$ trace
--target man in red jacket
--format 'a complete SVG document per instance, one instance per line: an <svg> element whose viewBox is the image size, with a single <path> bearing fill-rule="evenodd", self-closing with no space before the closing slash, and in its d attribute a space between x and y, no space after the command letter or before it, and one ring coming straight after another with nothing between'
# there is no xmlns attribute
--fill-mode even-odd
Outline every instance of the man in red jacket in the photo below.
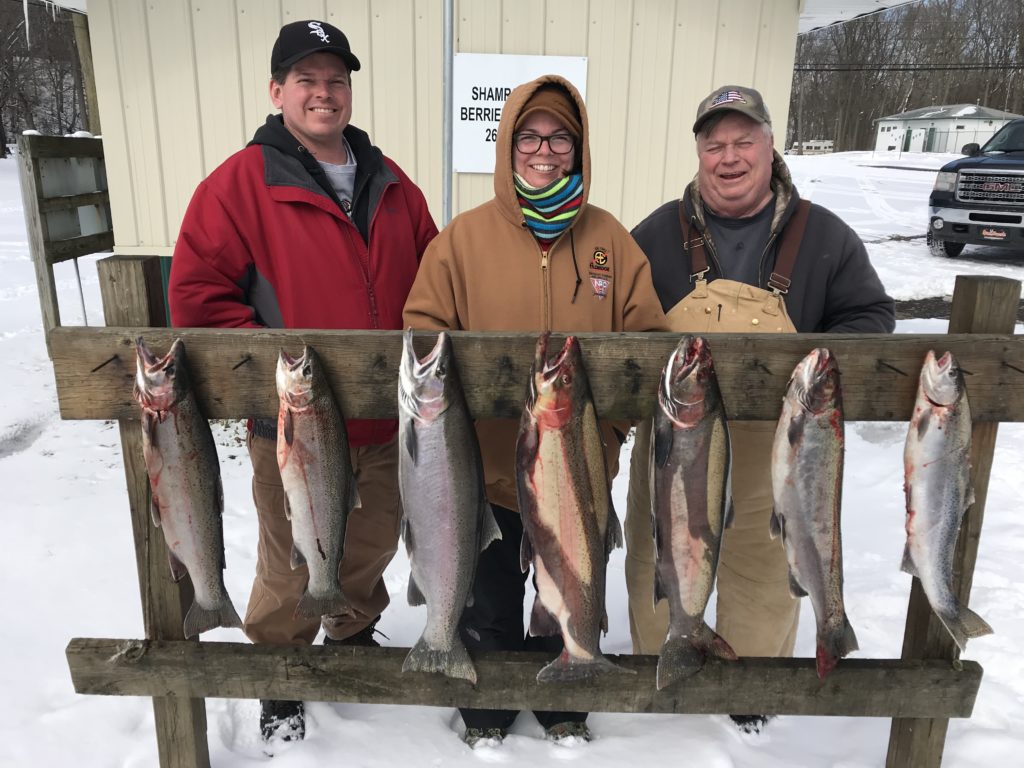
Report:
<svg viewBox="0 0 1024 768"><path fill-rule="evenodd" d="M365 329L401 329L403 306L426 246L437 232L423 195L396 164L371 143L368 134L349 124L352 106L351 74L361 68L343 32L327 23L310 19L283 26L271 54L270 99L281 114L268 116L246 148L226 160L199 185L186 212L174 252L168 292L173 326ZM400 519L394 421L349 420L347 428L361 504L349 516L340 577L356 615L322 617L327 642L375 646L374 626L390 599L381 576L397 549ZM293 645L311 644L322 622L293 616L308 579L307 567L291 568L292 539L276 457L276 420L252 419L248 439L253 469L253 494L259 520L259 545L256 575L244 623L251 642ZM261 727L264 738L301 739L305 733L302 701L262 701Z"/></svg>

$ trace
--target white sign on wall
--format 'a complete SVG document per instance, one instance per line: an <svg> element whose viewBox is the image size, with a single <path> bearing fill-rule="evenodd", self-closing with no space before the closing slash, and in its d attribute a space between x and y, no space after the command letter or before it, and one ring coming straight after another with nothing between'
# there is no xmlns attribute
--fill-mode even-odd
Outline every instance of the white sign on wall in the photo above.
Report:
<svg viewBox="0 0 1024 768"><path fill-rule="evenodd" d="M492 173L495 165L495 145L501 112L507 97L516 86L546 74L558 74L574 85L586 100L587 57L455 53L453 65L453 137L452 158L454 171L464 173Z"/></svg>

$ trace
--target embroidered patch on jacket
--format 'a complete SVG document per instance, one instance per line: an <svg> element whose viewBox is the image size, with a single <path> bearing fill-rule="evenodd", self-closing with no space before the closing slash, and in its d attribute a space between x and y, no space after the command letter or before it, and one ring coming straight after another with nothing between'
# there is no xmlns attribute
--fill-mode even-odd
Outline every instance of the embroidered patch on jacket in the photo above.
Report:
<svg viewBox="0 0 1024 768"><path fill-rule="evenodd" d="M610 280L604 277L592 276L590 278L594 292L594 295L599 299L604 299L607 295L610 284Z"/></svg>
<svg viewBox="0 0 1024 768"><path fill-rule="evenodd" d="M606 249L598 247L600 248L595 248L590 264L590 270L595 271L607 272L611 270L608 264L609 258Z"/></svg>

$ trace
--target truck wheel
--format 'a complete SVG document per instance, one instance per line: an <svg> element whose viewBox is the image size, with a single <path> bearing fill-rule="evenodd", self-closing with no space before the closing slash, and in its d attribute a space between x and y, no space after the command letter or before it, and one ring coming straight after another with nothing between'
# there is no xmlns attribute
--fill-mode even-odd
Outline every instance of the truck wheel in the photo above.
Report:
<svg viewBox="0 0 1024 768"><path fill-rule="evenodd" d="M932 255L941 258L955 258L959 256L965 247L964 243L942 240L935 237L929 232L927 238L927 242Z"/></svg>

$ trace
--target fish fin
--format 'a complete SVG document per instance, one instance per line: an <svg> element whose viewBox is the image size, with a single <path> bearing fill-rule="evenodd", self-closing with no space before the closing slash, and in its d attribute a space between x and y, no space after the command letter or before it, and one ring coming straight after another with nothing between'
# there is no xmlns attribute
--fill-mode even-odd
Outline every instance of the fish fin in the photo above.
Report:
<svg viewBox="0 0 1024 768"><path fill-rule="evenodd" d="M355 615L354 611L347 598L339 586L337 590L331 594L320 598L313 597L307 588L300 599L293 614L293 618L319 618L323 616Z"/></svg>
<svg viewBox="0 0 1024 768"><path fill-rule="evenodd" d="M486 500L482 498L481 503L480 517L481 521L480 552L484 551L491 543L502 539L502 534L494 515L492 506Z"/></svg>
<svg viewBox="0 0 1024 768"><path fill-rule="evenodd" d="M155 493L151 495L151 515L153 523L155 527L161 527L161 515L158 498Z"/></svg>
<svg viewBox="0 0 1024 768"><path fill-rule="evenodd" d="M789 586L791 597L798 598L806 597L809 593L799 584L791 569L789 572Z"/></svg>
<svg viewBox="0 0 1024 768"><path fill-rule="evenodd" d="M660 601L667 598L667 592L664 588L661 580L660 569L656 567L654 579L654 603L656 604Z"/></svg>
<svg viewBox="0 0 1024 768"><path fill-rule="evenodd" d="M403 515L400 522L400 536L405 544L407 556L411 559L413 550L413 536L411 526L408 520L407 516Z"/></svg>
<svg viewBox="0 0 1024 768"><path fill-rule="evenodd" d="M303 565L307 562L304 556L298 548L293 544L290 561L290 565L293 570Z"/></svg>
<svg viewBox="0 0 1024 768"><path fill-rule="evenodd" d="M173 582L180 582L184 576L188 573L186 566L182 562L173 552L172 550L168 549L168 560Z"/></svg>
<svg viewBox="0 0 1024 768"><path fill-rule="evenodd" d="M407 591L407 598L409 606L417 606L426 605L426 600L421 590L415 580L414 576L410 573Z"/></svg>
<svg viewBox="0 0 1024 768"><path fill-rule="evenodd" d="M802 411L792 417L788 425L787 434L787 438L789 446L795 446L801 441L804 430L805 417Z"/></svg>
<svg viewBox="0 0 1024 768"><path fill-rule="evenodd" d="M609 514L606 533L606 548L605 546L606 561L613 550L623 546L623 534L621 524L614 510L611 505L611 500L609 497Z"/></svg>
<svg viewBox="0 0 1024 768"><path fill-rule="evenodd" d="M215 609L211 610L202 608L194 601L188 611L183 623L183 631L186 639L192 638L197 636L201 633L220 626L220 615L219 611Z"/></svg>
<svg viewBox="0 0 1024 768"><path fill-rule="evenodd" d="M561 654L553 661L540 670L537 676L538 682L565 682L591 678L610 673L625 674L635 674L634 670L624 668L611 662L602 655L598 654L589 659L572 659L567 650L563 650Z"/></svg>
<svg viewBox="0 0 1024 768"><path fill-rule="evenodd" d="M289 501L286 493L284 496L284 511L286 519L290 521L292 518L292 514Z"/></svg>
<svg viewBox="0 0 1024 768"><path fill-rule="evenodd" d="M659 418L656 416L654 420L654 430L653 453L654 462L657 467L664 467L666 464L671 453L674 436L674 431L671 422L666 418Z"/></svg>
<svg viewBox="0 0 1024 768"><path fill-rule="evenodd" d="M555 636L560 634L561 629L557 618L544 607L539 598L535 598L531 614L529 633L532 636L539 637Z"/></svg>
<svg viewBox="0 0 1024 768"><path fill-rule="evenodd" d="M524 531L521 541L520 556L520 563L522 572L526 573L533 560L534 554L532 545L526 532Z"/></svg>
<svg viewBox="0 0 1024 768"><path fill-rule="evenodd" d="M773 508L770 518L769 532L771 539L776 539L782 536L784 541L784 518L776 512L777 511Z"/></svg>
<svg viewBox="0 0 1024 768"><path fill-rule="evenodd" d="M902 571L915 577L920 578L918 570L912 559L909 543L905 545L901 568Z"/></svg>
<svg viewBox="0 0 1024 768"><path fill-rule="evenodd" d="M735 507L731 498L730 498L727 505L722 528L727 529L731 528L735 518Z"/></svg>
<svg viewBox="0 0 1024 768"><path fill-rule="evenodd" d="M819 679L823 679L835 668L839 659L860 648L852 626L844 612L842 618L842 626L837 630L819 634L816 650L816 672Z"/></svg>
<svg viewBox="0 0 1024 768"><path fill-rule="evenodd" d="M965 651L968 639L979 637L993 633L992 628L977 614L968 608L957 603L956 612L946 615L935 613L955 641L961 652Z"/></svg>
<svg viewBox="0 0 1024 768"><path fill-rule="evenodd" d="M426 672L441 673L450 678L464 679L475 685L477 681L476 670L465 646L457 634L452 641L452 647L448 649L432 648L422 636L409 652L402 665L402 672Z"/></svg>
<svg viewBox="0 0 1024 768"><path fill-rule="evenodd" d="M677 681L691 676L700 671L704 664L705 658L704 654L690 642L688 637L669 634L661 649L657 666L656 681L657 690L660 690Z"/></svg>
<svg viewBox="0 0 1024 768"><path fill-rule="evenodd" d="M350 482L349 503L349 512L353 509L360 508L362 507L362 503L358 488L358 483L357 478L353 475Z"/></svg>
<svg viewBox="0 0 1024 768"><path fill-rule="evenodd" d="M417 438L415 424L415 420L410 418L405 429L405 449L411 459L413 465L417 464Z"/></svg>
<svg viewBox="0 0 1024 768"><path fill-rule="evenodd" d="M289 408L285 408L281 415L281 425L285 442L289 447L293 444L294 438L294 422L292 413Z"/></svg>

